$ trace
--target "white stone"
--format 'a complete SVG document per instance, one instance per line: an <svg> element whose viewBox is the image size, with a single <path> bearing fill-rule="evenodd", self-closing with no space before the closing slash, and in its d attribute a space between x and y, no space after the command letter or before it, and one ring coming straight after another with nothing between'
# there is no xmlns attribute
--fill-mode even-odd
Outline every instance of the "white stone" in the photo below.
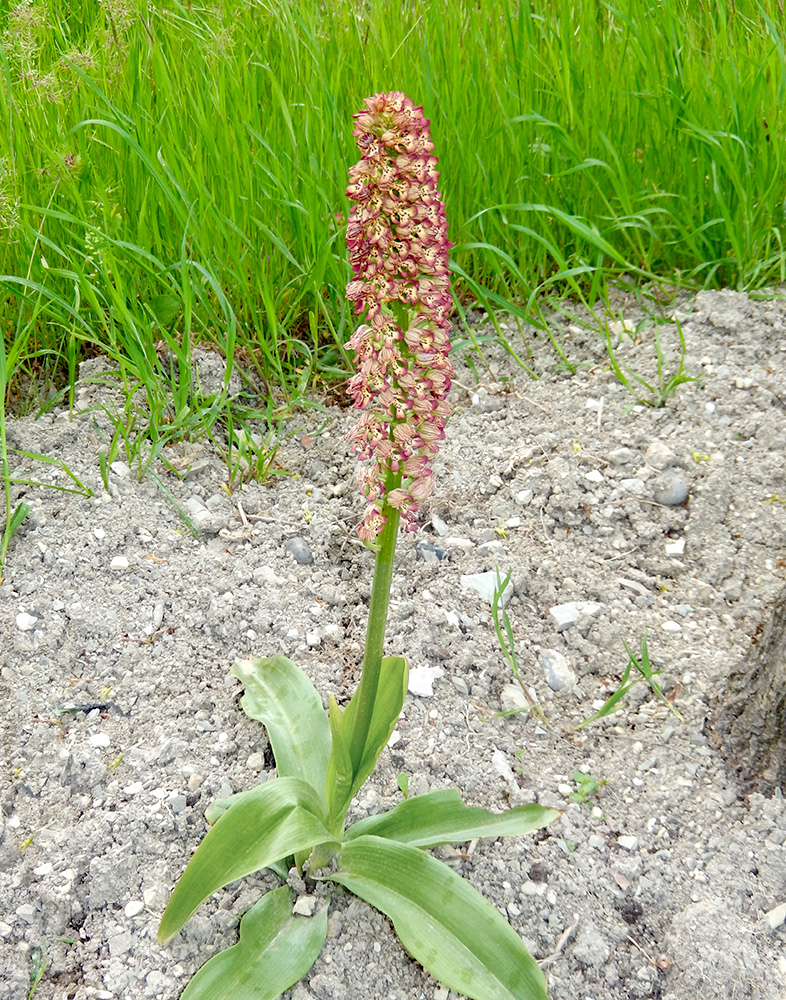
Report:
<svg viewBox="0 0 786 1000"><path fill-rule="evenodd" d="M661 622L661 627L664 631L672 633L677 633L681 631L681 626L676 622L672 620L668 620L662 623Z"/></svg>
<svg viewBox="0 0 786 1000"><path fill-rule="evenodd" d="M202 500L197 496L191 496L186 501L184 506L187 512L193 516L207 509Z"/></svg>
<svg viewBox="0 0 786 1000"><path fill-rule="evenodd" d="M629 478L621 480L620 485L625 491L634 495L640 495L644 493L645 489L645 484L642 479L632 478Z"/></svg>
<svg viewBox="0 0 786 1000"><path fill-rule="evenodd" d="M448 535L449 527L437 514L432 513L431 518L431 523L437 533L441 537Z"/></svg>
<svg viewBox="0 0 786 1000"><path fill-rule="evenodd" d="M496 773L508 783L511 784L515 783L516 779L515 775L511 767L506 754L497 748L492 755L492 765Z"/></svg>
<svg viewBox="0 0 786 1000"><path fill-rule="evenodd" d="M631 835L622 835L617 838L617 844L622 848L627 851L633 852L638 850L638 837Z"/></svg>
<svg viewBox="0 0 786 1000"><path fill-rule="evenodd" d="M598 484L603 482L604 478L601 472L596 469L594 469L589 472L585 474L585 479L592 483Z"/></svg>
<svg viewBox="0 0 786 1000"><path fill-rule="evenodd" d="M20 631L32 631L39 618L35 616L22 612L16 615L16 625Z"/></svg>
<svg viewBox="0 0 786 1000"><path fill-rule="evenodd" d="M115 556L110 563L110 569L116 571L120 571L128 569L129 565L128 559L124 556Z"/></svg>
<svg viewBox="0 0 786 1000"><path fill-rule="evenodd" d="M100 527L97 527L92 530L94 535L98 540L102 540L106 537L106 533L104 529Z"/></svg>
<svg viewBox="0 0 786 1000"><path fill-rule="evenodd" d="M650 593L644 585L637 581L627 578L621 577L617 579L617 583L622 587L629 589L641 596L646 596Z"/></svg>
<svg viewBox="0 0 786 1000"><path fill-rule="evenodd" d="M53 863L45 863L40 866L34 869L34 873L38 876L45 876L50 874L53 870Z"/></svg>
<svg viewBox="0 0 786 1000"><path fill-rule="evenodd" d="M110 469L114 475L115 475L119 478L124 479L130 475L130 469L127 464L119 460L110 463Z"/></svg>
<svg viewBox="0 0 786 1000"><path fill-rule="evenodd" d="M634 333L636 329L634 323L629 320L616 320L608 323L608 331L619 340L624 333Z"/></svg>
<svg viewBox="0 0 786 1000"><path fill-rule="evenodd" d="M450 536L445 539L445 546L451 548L456 548L465 551L469 551L473 548L473 544L470 539L461 537Z"/></svg>
<svg viewBox="0 0 786 1000"><path fill-rule="evenodd" d="M213 523L213 517L210 511L206 509L202 509L197 511L190 516L197 528L203 528Z"/></svg>
<svg viewBox="0 0 786 1000"><path fill-rule="evenodd" d="M140 900L130 900L126 905L124 909L125 915L130 918L138 915L144 910L145 906L144 902Z"/></svg>
<svg viewBox="0 0 786 1000"><path fill-rule="evenodd" d="M579 620L581 615L576 602L569 602L567 603L553 606L550 610L549 615L553 622L556 626L558 631L562 631Z"/></svg>
<svg viewBox="0 0 786 1000"><path fill-rule="evenodd" d="M32 923L35 916L36 909L33 903L23 903L15 911L20 918L27 923Z"/></svg>
<svg viewBox="0 0 786 1000"><path fill-rule="evenodd" d="M434 680L442 676L445 672L439 667L418 666L413 668L409 671L408 684L408 692L419 697L429 697L433 696L433 684Z"/></svg>
<svg viewBox="0 0 786 1000"><path fill-rule="evenodd" d="M516 683L511 682L503 685L500 695L501 704L503 711L511 711L530 708L530 703L520 685Z"/></svg>
<svg viewBox="0 0 786 1000"><path fill-rule="evenodd" d="M300 915L306 917L312 917L316 910L318 901L316 897L312 895L300 895L293 906L293 914Z"/></svg>
<svg viewBox="0 0 786 1000"><path fill-rule="evenodd" d="M518 492L517 493L515 498L517 503L523 506L527 506L532 501L534 494L531 489L525 489Z"/></svg>
<svg viewBox="0 0 786 1000"><path fill-rule="evenodd" d="M546 649L539 655L539 662L546 676L547 683L553 691L572 690L575 685L575 674L564 655L555 649Z"/></svg>
<svg viewBox="0 0 786 1000"><path fill-rule="evenodd" d="M665 550L667 555L675 556L679 556L683 554L685 549L685 538L670 541L665 544Z"/></svg>
<svg viewBox="0 0 786 1000"><path fill-rule="evenodd" d="M786 920L786 902L783 902L766 913L765 917L771 929L775 930L783 924Z"/></svg>
<svg viewBox="0 0 786 1000"><path fill-rule="evenodd" d="M110 744L110 737L105 733L97 733L89 737L90 745L97 748L107 748Z"/></svg>
<svg viewBox="0 0 786 1000"><path fill-rule="evenodd" d="M645 453L645 459L648 465L656 469L661 470L672 464L676 457L673 451L660 440L654 440L648 447Z"/></svg>
<svg viewBox="0 0 786 1000"><path fill-rule="evenodd" d="M499 579L496 571L489 571L484 573L464 575L460 577L461 586L474 591L491 606L499 583L503 582L505 574L499 573ZM507 605L515 590L512 580L510 580L501 595L499 603L503 607Z"/></svg>

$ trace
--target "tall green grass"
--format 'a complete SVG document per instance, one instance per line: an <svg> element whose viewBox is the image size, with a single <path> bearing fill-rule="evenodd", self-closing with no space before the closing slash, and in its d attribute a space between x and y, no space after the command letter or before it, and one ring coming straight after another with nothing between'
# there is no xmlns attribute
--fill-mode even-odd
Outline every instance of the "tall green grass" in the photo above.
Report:
<svg viewBox="0 0 786 1000"><path fill-rule="evenodd" d="M187 408L199 389L190 382L190 346L197 340L212 342L231 359L238 352L266 380L300 393L316 378L347 370L343 344L353 323L343 297L348 274L344 246L346 168L356 160L350 116L377 89L401 89L424 105L432 123L451 231L456 299L511 310L543 325L539 302L571 292L592 303L615 277L751 289L784 282L784 248L786 52L780 0L529 0L416 2L412 0L215 0L211 3L137 0L35 0L28 5L0 4L0 321L8 344L25 328L24 362L39 372L51 358L73 370L85 342L119 359L125 377L154 397L159 382ZM154 350L162 340L177 358L173 371Z"/></svg>

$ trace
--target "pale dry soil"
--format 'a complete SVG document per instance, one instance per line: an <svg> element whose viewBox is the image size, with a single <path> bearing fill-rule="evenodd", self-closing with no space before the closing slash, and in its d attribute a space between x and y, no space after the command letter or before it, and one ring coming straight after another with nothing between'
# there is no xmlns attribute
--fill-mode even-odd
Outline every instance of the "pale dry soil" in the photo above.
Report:
<svg viewBox="0 0 786 1000"><path fill-rule="evenodd" d="M388 636L388 650L407 656L422 693L409 695L393 740L352 810L355 818L400 802L397 774L408 774L410 794L456 785L468 803L498 810L530 800L565 810L559 820L534 837L458 845L435 852L490 898L543 963L553 1000L748 998L778 1000L786 994L786 929L776 909L786 902L786 811L781 793L741 795L713 739L713 717L729 668L744 654L786 577L786 303L724 291L684 300L678 311L687 344L686 371L697 376L661 408L638 406L611 373L600 337L554 319L577 373L559 369L549 341L509 326L509 336L539 377L531 380L501 348L489 347L490 370L458 361L448 435L435 466L438 487L418 533L400 538ZM294 417L278 456L283 474L226 495L226 467L208 445L179 445L170 455L182 477L157 469L167 488L202 524L196 540L156 483L117 466L104 493L97 453L109 423L97 407L109 390L86 382L77 395L79 411L13 421L9 444L60 459L95 492L94 498L30 487L24 492L33 512L12 544L0 596L2 759L0 796L0 996L27 998L33 963L46 959L35 1000L176 998L204 959L236 940L238 917L275 878L262 874L215 894L168 948L155 945L156 928L169 892L206 830L204 811L214 797L247 788L275 773L264 730L243 714L231 665L238 657L284 653L304 667L322 694L345 701L356 683L374 560L353 533L363 510L345 437L354 414L336 406ZM289 995L296 1000L445 1000L449 995L402 952L386 918L339 892L331 903L329 939L317 965ZM496 569L511 573L515 591L507 607L523 677L545 712L545 725L528 713L498 714L522 702L492 627L489 605L461 577ZM617 687L627 660L623 640L636 652L644 634L666 701L642 682L627 693L617 714L576 730ZM644 376L654 371L653 329L622 337L619 359ZM64 487L72 483L53 468L18 458L20 468ZM587 802L571 801L577 770L599 783ZM676 328L661 331L668 369L676 366ZM302 537L314 562L297 564L286 542ZM642 317L632 297L615 303L633 327ZM562 605L579 602L576 621L558 624Z"/></svg>

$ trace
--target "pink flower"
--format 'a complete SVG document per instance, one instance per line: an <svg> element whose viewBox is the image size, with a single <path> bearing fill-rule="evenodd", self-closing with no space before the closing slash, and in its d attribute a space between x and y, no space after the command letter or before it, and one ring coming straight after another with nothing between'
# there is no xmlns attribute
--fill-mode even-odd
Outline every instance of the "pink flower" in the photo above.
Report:
<svg viewBox="0 0 786 1000"><path fill-rule="evenodd" d="M385 507L400 510L406 530L415 530L418 502L432 495L433 477L430 464L443 437L449 410L447 399L454 371L448 357L450 347L449 249L446 214L437 186L438 170L429 125L421 109L401 92L378 93L365 101L366 108L354 116L354 133L362 159L350 169L347 196L354 202L347 223L347 243L353 278L347 288L347 298L365 318L346 345L355 351L356 374L349 380L348 391L363 414L348 436L360 460L368 462L358 477L362 492L371 501L358 532L363 541L372 542L386 524ZM386 493L390 473L402 476L400 480Z"/></svg>

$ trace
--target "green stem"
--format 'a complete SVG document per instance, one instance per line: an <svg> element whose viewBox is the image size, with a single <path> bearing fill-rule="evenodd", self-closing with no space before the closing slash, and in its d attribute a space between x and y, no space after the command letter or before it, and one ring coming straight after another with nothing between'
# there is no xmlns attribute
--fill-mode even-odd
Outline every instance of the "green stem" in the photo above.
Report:
<svg viewBox="0 0 786 1000"><path fill-rule="evenodd" d="M364 751L378 686L383 652L400 515L398 510L385 505L383 512L387 518L385 526L380 536L380 544L377 553L371 597L361 680L357 693L357 705L350 743L350 755L354 766L357 770ZM401 472L388 474L388 492L399 485Z"/></svg>
<svg viewBox="0 0 786 1000"><path fill-rule="evenodd" d="M382 661L396 546L401 512L385 504L381 510L386 519L385 526L380 536L374 572L361 680L357 692L357 706L350 741L350 757L356 773L364 752L378 687ZM394 318L400 329L407 330L409 322L409 311L403 303L393 301L390 306ZM385 484L386 495L401 485L402 472L388 469Z"/></svg>

